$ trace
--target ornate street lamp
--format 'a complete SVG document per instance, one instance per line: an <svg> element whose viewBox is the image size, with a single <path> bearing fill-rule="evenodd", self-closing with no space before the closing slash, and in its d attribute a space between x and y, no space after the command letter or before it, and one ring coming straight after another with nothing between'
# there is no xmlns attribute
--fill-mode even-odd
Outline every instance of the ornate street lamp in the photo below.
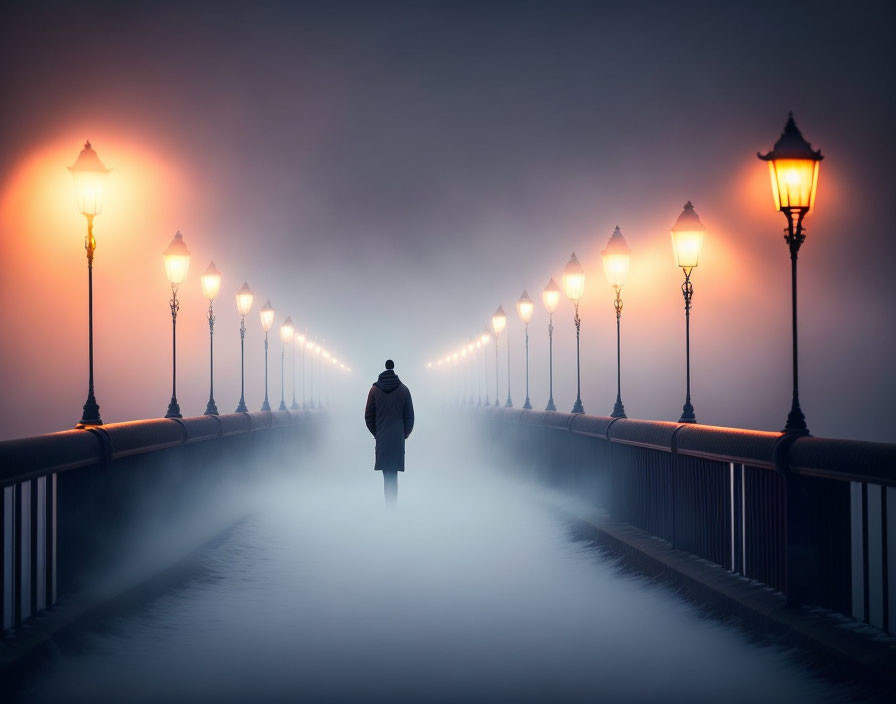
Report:
<svg viewBox="0 0 896 704"><path fill-rule="evenodd" d="M264 401L260 411L271 411L268 394L268 351L269 347L268 334L273 325L275 312L271 305L270 300L267 300L260 312L260 316L263 329L265 333L264 345L265 353L265 394Z"/></svg>
<svg viewBox="0 0 896 704"><path fill-rule="evenodd" d="M482 343L483 353L484 376L485 398L484 406L490 406L488 391L488 383L487 374L488 370L487 353L487 346L490 340L490 334L487 326L486 326L480 336L480 342ZM497 396L496 398L496 406L497 404Z"/></svg>
<svg viewBox="0 0 896 704"><path fill-rule="evenodd" d="M692 270L697 267L706 228L702 223L696 213L692 203L688 200L671 231L672 242L677 266L683 269L685 279L681 288L685 303L686 333L686 399L679 422L684 423L697 423L691 401L690 386L690 350L689 321L693 288L690 278Z"/></svg>
<svg viewBox="0 0 896 704"><path fill-rule="evenodd" d="M221 275L212 261L204 272L201 277L201 285L203 294L209 301L209 308L207 316L209 325L210 337L210 393L205 415L218 415L218 410L214 399L213 386L214 379L213 364L213 331L215 318L213 308L213 302L220 290L221 280Z"/></svg>
<svg viewBox="0 0 896 704"><path fill-rule="evenodd" d="M293 402L290 410L296 410L300 408L296 402L295 365L295 352L297 344L302 353L302 395L303 401L301 408L305 409L305 341L306 337L304 333L295 332L293 344Z"/></svg>
<svg viewBox="0 0 896 704"><path fill-rule="evenodd" d="M631 252L618 226L617 225L607 245L602 252L603 265L606 278L615 291L614 307L616 312L617 342L617 396L611 417L616 418L626 418L624 406L621 400L621 358L620 335L620 323L623 306L621 295L621 290L626 280L629 269Z"/></svg>
<svg viewBox="0 0 896 704"><path fill-rule="evenodd" d="M526 396L523 408L528 410L532 408L529 397L529 346L528 325L531 320L534 310L534 305L531 299L525 289L517 303L517 311L520 319L524 324L525 346L525 356L526 362L525 369L526 391Z"/></svg>
<svg viewBox="0 0 896 704"><path fill-rule="evenodd" d="M552 317L558 305L561 291L552 277L542 293L542 299L544 307L549 314L549 323L548 327L549 339L549 398L545 411L556 411L556 407L553 398L553 387L552 340L553 330Z"/></svg>
<svg viewBox="0 0 896 704"><path fill-rule="evenodd" d="M564 269L562 279L564 290L569 300L573 302L575 311L574 320L576 331L577 384L577 397L571 413L585 413L581 399L580 366L580 329L579 304L584 294L585 274L575 254L573 252L571 257Z"/></svg>
<svg viewBox="0 0 896 704"><path fill-rule="evenodd" d="M294 326L290 316L288 316L280 328L281 348L281 403L278 410L284 411L288 409L285 403L285 373L284 369L285 355L285 347L292 341L294 330ZM293 356L293 372L294 370L294 354Z"/></svg>
<svg viewBox="0 0 896 704"><path fill-rule="evenodd" d="M110 170L104 166L93 149L87 140L74 165L67 168L72 172L78 209L85 216L87 223L87 233L85 237L85 245L88 267L88 306L89 370L87 398L82 410L82 417L76 427L81 428L88 426L102 425L99 407L94 395L93 332L93 311L92 306L93 296L92 273L94 255L96 243L93 233L93 221L95 216L101 212L105 179Z"/></svg>
<svg viewBox="0 0 896 704"><path fill-rule="evenodd" d="M787 224L784 238L789 248L791 260L792 306L792 359L793 375L792 404L783 433L808 436L809 432L799 401L798 386L797 286L797 255L806 235L802 225L803 219L814 206L820 162L823 158L819 149L814 151L796 126L791 112L783 133L770 152L764 155L758 154L760 159L768 162L775 205L786 216Z"/></svg>
<svg viewBox="0 0 896 704"><path fill-rule="evenodd" d="M496 368L495 377L496 388L495 407L499 405L498 397L499 393L498 387L499 379L498 356L498 346L500 334L504 331L507 321L506 315L502 306L499 306L492 318L492 328L495 335L496 352L495 361ZM508 357L508 405L509 407L510 395L509 366L509 355Z"/></svg>
<svg viewBox="0 0 896 704"><path fill-rule="evenodd" d="M236 300L238 311L241 316L240 332L241 346L241 393L240 400L235 412L248 412L244 396L244 345L246 329L245 324L245 318L251 309L254 297L246 282L243 285L236 294Z"/></svg>
<svg viewBox="0 0 896 704"><path fill-rule="evenodd" d="M177 295L178 286L184 282L188 271L190 254L185 245L181 234L178 230L176 234L163 255L166 274L172 290L172 296L169 303L172 317L172 396L165 417L170 418L181 418L182 416L176 397L176 319L179 306Z"/></svg>

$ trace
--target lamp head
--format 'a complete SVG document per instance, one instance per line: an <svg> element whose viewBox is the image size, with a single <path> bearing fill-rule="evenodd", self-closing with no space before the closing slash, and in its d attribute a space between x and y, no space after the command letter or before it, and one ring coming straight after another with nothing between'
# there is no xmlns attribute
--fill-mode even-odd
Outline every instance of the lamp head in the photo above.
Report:
<svg viewBox="0 0 896 704"><path fill-rule="evenodd" d="M777 210L786 212L799 211L807 214L814 206L820 162L823 158L820 150L813 150L809 142L804 139L790 112L784 131L772 150L765 155L758 153L758 159L768 162L774 199Z"/></svg>
<svg viewBox="0 0 896 704"><path fill-rule="evenodd" d="M239 290L236 295L236 301L239 312L241 316L247 315L251 308L253 303L254 296L247 283L244 282L243 286Z"/></svg>
<svg viewBox="0 0 896 704"><path fill-rule="evenodd" d="M551 314L555 311L559 302L561 291L552 277L542 292L543 304L547 312Z"/></svg>
<svg viewBox="0 0 896 704"><path fill-rule="evenodd" d="M573 252L570 259L566 265L563 272L562 278L564 290L567 296L574 304L578 304L584 295L585 277L585 273L576 256Z"/></svg>
<svg viewBox="0 0 896 704"><path fill-rule="evenodd" d="M189 266L190 254L183 240L181 233L178 230L168 247L163 254L165 269L168 280L172 286L176 286L184 282L186 278Z"/></svg>
<svg viewBox="0 0 896 704"><path fill-rule="evenodd" d="M88 140L85 144L74 164L67 169L73 174L78 210L86 216L91 217L101 212L105 179L110 170L104 166Z"/></svg>
<svg viewBox="0 0 896 704"><path fill-rule="evenodd" d="M275 311L271 305L270 300L267 300L263 308L261 309L260 314L261 321L263 328L266 333L272 328L274 320Z"/></svg>
<svg viewBox="0 0 896 704"><path fill-rule="evenodd" d="M204 272L201 277L201 284L203 295L211 301L215 299L220 291L221 279L221 274L217 269L213 261L212 261Z"/></svg>
<svg viewBox="0 0 896 704"><path fill-rule="evenodd" d="M524 290L517 302L517 310L519 318L524 324L528 324L531 320L534 310L534 305L530 297L528 296L527 291Z"/></svg>
<svg viewBox="0 0 896 704"><path fill-rule="evenodd" d="M606 246L601 254L606 277L611 286L621 288L625 283L629 269L631 252L618 226L617 225Z"/></svg>
<svg viewBox="0 0 896 704"><path fill-rule="evenodd" d="M695 211L692 203L688 201L671 230L672 244L677 266L682 268L688 275L693 268L697 267L706 228L700 220Z"/></svg>
<svg viewBox="0 0 896 704"><path fill-rule="evenodd" d="M503 311L503 307L499 305L492 317L492 328L496 336L500 336L506 326L507 320L505 312Z"/></svg>
<svg viewBox="0 0 896 704"><path fill-rule="evenodd" d="M281 342L284 344L288 344L292 340L294 331L294 325L291 317L287 317L285 321L281 324L280 331Z"/></svg>

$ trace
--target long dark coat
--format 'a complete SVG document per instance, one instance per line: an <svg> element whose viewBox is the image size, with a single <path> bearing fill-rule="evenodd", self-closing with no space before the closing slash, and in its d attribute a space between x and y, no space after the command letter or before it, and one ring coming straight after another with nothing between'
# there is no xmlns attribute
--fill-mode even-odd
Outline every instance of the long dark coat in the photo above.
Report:
<svg viewBox="0 0 896 704"><path fill-rule="evenodd" d="M376 451L375 470L386 471L404 471L405 440L413 430L414 422L414 413L410 391L391 369L380 374L378 381L373 384L368 395L365 412L365 420L367 427L376 439Z"/></svg>

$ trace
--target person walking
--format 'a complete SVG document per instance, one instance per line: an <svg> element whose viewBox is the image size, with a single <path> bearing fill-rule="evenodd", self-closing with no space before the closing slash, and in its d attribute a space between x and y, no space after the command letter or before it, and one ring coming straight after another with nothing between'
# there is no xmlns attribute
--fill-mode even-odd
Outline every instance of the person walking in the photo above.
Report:
<svg viewBox="0 0 896 704"><path fill-rule="evenodd" d="M404 470L405 441L412 432L414 425L414 412L410 391L400 380L394 371L394 362L388 359L385 363L385 371L380 374L377 381L372 385L367 398L365 413L366 426L376 441L374 470L383 472L385 501L387 505L394 505L397 500L397 473Z"/></svg>

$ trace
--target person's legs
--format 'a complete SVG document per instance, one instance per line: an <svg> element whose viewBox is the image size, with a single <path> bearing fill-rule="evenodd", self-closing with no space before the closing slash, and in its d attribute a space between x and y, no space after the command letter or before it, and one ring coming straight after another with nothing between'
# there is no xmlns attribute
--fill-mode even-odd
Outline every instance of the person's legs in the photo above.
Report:
<svg viewBox="0 0 896 704"><path fill-rule="evenodd" d="M390 471L383 471L384 483L384 491L385 501L387 505L394 505L397 501L397 480L398 472L394 470Z"/></svg>

